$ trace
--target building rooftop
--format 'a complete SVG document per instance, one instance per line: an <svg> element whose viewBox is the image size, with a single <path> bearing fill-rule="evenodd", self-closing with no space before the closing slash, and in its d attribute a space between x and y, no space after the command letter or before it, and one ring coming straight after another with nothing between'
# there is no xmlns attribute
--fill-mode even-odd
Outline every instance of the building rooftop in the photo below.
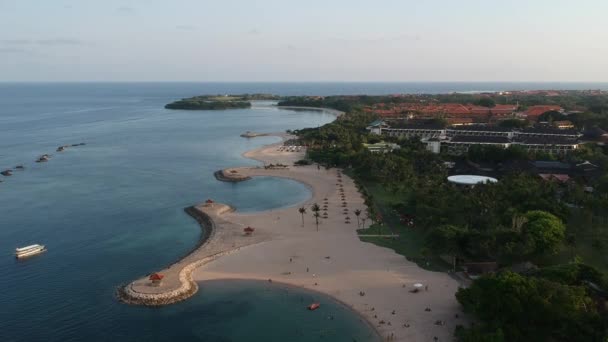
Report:
<svg viewBox="0 0 608 342"><path fill-rule="evenodd" d="M535 167L539 169L552 169L567 170L571 168L571 165L562 162L556 161L532 161L531 164Z"/></svg>
<svg viewBox="0 0 608 342"><path fill-rule="evenodd" d="M485 143L502 144L506 144L510 142L509 137L499 136L475 136L455 135L451 140L451 142L462 143Z"/></svg>
<svg viewBox="0 0 608 342"><path fill-rule="evenodd" d="M491 132L511 132L512 130L513 129L496 126L474 125L466 125L468 126L455 127L451 128L452 130L467 131L475 131L484 132L482 131Z"/></svg>
<svg viewBox="0 0 608 342"><path fill-rule="evenodd" d="M513 142L524 144L541 145L573 145L577 144L577 140L566 136L518 136L513 139Z"/></svg>
<svg viewBox="0 0 608 342"><path fill-rule="evenodd" d="M553 127L529 127L531 128L526 128L521 131L521 133L528 134L544 134L565 135L578 135L578 131L573 129L560 129Z"/></svg>
<svg viewBox="0 0 608 342"><path fill-rule="evenodd" d="M443 128L441 124L412 124L408 123L406 124L395 124L391 126L391 128L400 129L411 129L430 130L442 130Z"/></svg>

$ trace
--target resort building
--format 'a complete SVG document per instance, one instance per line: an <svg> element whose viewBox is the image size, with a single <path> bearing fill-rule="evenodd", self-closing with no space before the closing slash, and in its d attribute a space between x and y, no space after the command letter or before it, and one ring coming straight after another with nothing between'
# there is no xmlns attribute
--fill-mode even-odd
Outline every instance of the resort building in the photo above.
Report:
<svg viewBox="0 0 608 342"><path fill-rule="evenodd" d="M512 138L515 133L512 129L493 126L479 125L470 125L466 126L452 127L446 130L446 134L448 137L463 136L471 136L494 137L501 137Z"/></svg>
<svg viewBox="0 0 608 342"><path fill-rule="evenodd" d="M565 110L561 107L556 105L537 105L529 107L528 107L524 113L527 119L528 119L532 121L538 121L538 118L543 114L554 111L555 112L559 112L561 113Z"/></svg>
<svg viewBox="0 0 608 342"><path fill-rule="evenodd" d="M385 122L379 120L368 127L369 131L374 134L400 138L418 138L427 145L427 149L434 153L444 152L455 155L466 153L472 145L491 145L503 148L516 145L533 152L544 152L554 154L565 154L578 148L580 134L574 129L560 129L552 127L537 127L520 130L484 125L471 125L443 128L437 125L419 125L401 124L396 127L392 127ZM378 148L383 151L386 149Z"/></svg>
<svg viewBox="0 0 608 342"><path fill-rule="evenodd" d="M458 120L466 119L476 123L485 123L489 122L493 119L503 119L515 115L518 109L519 105L496 105L493 107L486 107L469 104L451 103L434 103L420 102L418 103L380 103L365 108L366 111L377 115L384 119L410 118L425 119L438 118Z"/></svg>
<svg viewBox="0 0 608 342"><path fill-rule="evenodd" d="M473 136L459 135L446 140L441 142L442 146L440 150L447 152L448 154L457 155L463 154L467 152L471 146L476 145L490 146L495 146L503 148L507 148L510 144L510 140L508 137L500 136Z"/></svg>
<svg viewBox="0 0 608 342"><path fill-rule="evenodd" d="M394 151L392 150L400 149L400 145L392 143L378 142L380 143L370 144L363 144L366 149L373 153L386 153Z"/></svg>
<svg viewBox="0 0 608 342"><path fill-rule="evenodd" d="M555 121L553 122L553 126L557 128L562 130L567 129L574 129L575 126L574 125L571 121L565 120L561 120L563 121Z"/></svg>
<svg viewBox="0 0 608 342"><path fill-rule="evenodd" d="M579 132L573 129L559 129L548 126L543 127L539 127L527 128L521 131L516 131L516 136L523 137L567 137L573 139L578 139L580 136Z"/></svg>
<svg viewBox="0 0 608 342"><path fill-rule="evenodd" d="M383 134L391 137L412 138L426 139L435 138L444 138L446 135L446 130L438 125L402 125L397 128L390 127L377 130L380 133L371 132L377 134Z"/></svg>
<svg viewBox="0 0 608 342"><path fill-rule="evenodd" d="M517 136L512 143L514 145L519 145L525 148L526 150L536 152L544 152L554 154L564 154L572 151L578 148L578 141L574 138L566 136Z"/></svg>

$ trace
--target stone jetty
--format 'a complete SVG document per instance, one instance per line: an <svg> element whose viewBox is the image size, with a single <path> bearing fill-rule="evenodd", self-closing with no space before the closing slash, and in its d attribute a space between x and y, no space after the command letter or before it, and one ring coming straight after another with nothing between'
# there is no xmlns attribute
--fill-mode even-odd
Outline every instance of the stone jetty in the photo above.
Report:
<svg viewBox="0 0 608 342"><path fill-rule="evenodd" d="M227 169L223 170L219 170L215 172L214 173L215 178L220 181L227 182L233 182L233 183L245 181L251 179L251 178L252 177L241 174L237 169Z"/></svg>
<svg viewBox="0 0 608 342"><path fill-rule="evenodd" d="M181 259L163 270L154 273L163 275L162 282L154 282L149 279L150 275L145 276L118 289L117 295L120 300L129 304L151 306L158 306L171 304L187 299L198 291L198 284L192 279L192 274L195 269L220 257L234 252L245 246L261 242L270 238L263 233L249 235L243 234L243 226L222 220L221 215L234 210L230 206L209 200L203 204L187 208L184 210L200 224L203 232L200 241L194 249Z"/></svg>

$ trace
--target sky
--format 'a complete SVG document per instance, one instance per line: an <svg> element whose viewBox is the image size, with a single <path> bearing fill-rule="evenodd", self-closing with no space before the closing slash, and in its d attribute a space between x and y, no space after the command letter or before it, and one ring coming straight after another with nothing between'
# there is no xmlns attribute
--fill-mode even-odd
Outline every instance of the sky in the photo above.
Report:
<svg viewBox="0 0 608 342"><path fill-rule="evenodd" d="M608 0L423 0L376 0L372 1L344 0L223 0L219 1L195 0L0 0L0 81L312 81L408 82L427 81L514 81L608 82Z"/></svg>

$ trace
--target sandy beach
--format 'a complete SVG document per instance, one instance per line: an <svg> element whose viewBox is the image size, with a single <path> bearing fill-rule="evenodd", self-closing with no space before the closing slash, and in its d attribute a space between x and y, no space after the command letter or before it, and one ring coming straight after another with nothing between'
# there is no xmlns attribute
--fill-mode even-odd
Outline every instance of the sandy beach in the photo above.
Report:
<svg viewBox="0 0 608 342"><path fill-rule="evenodd" d="M259 176L270 176L288 178L301 182L311 189L312 197L307 201L292 207L255 213L241 213L227 205L210 201L187 209L210 233L206 240L185 257L159 272L165 277L159 284L152 284L147 275L119 289L118 295L124 302L153 306L170 304L188 298L198 291L200 286L204 292L204 281L227 279L251 279L278 282L325 293L355 310L388 341L433 341L436 336L440 342L452 340L455 325L466 323L454 295L460 284L446 273L426 271L390 249L363 242L357 236L358 223L354 211L358 209L365 211L364 201L352 180L337 169L326 170L315 165L293 166L294 162L304 157L305 151L296 152L280 151L281 142L246 152L243 156L262 162L265 166L281 164L289 167L269 168L263 166L230 168L221 171L223 179L233 177L240 181ZM319 204L321 216L317 228L311 207L315 203ZM421 283L420 292L410 292L416 283ZM278 134L284 141L295 137L284 134ZM305 207L304 224L298 208ZM247 226L255 229L252 234L244 234Z"/></svg>
<svg viewBox="0 0 608 342"><path fill-rule="evenodd" d="M267 169L259 167L235 168L227 171L240 176L273 176L289 178L302 182L312 189L313 197L305 203L294 207L257 213L242 214L237 211L227 211L218 215L222 222L239 227L251 226L256 229L251 237L234 236L239 249L202 265L194 271L193 280L198 281L225 279L254 279L275 281L326 293L356 310L375 327L384 338L391 337L396 341L433 341L435 336L441 341L451 341L455 325L463 323L462 315L454 295L459 283L444 273L426 271L389 249L362 242L356 237L357 221L353 212L357 209L365 210L363 201L352 180L335 169L326 170L315 166L291 166L304 156L304 152L283 152L277 150L278 143L247 152L243 156L267 163L291 165L288 169ZM310 206L317 202L322 208L326 202L328 218L320 218L318 232ZM421 283L425 285L419 293L409 293L415 283ZM303 226L301 216L297 209L300 205L307 208ZM236 242L225 241L226 249ZM256 239L247 244L242 244L248 239ZM217 228L219 232L223 229L221 222ZM346 216L350 217L350 223L346 223ZM201 285L204 292L204 281Z"/></svg>

